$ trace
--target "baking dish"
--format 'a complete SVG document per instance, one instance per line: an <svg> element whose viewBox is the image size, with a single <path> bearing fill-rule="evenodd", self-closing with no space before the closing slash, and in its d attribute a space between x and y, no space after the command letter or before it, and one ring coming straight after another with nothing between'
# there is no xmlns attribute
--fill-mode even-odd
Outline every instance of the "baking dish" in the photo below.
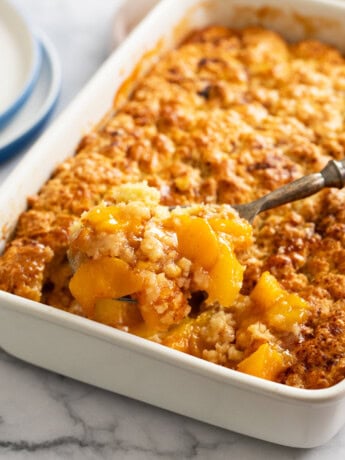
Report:
<svg viewBox="0 0 345 460"><path fill-rule="evenodd" d="M0 311L1 345L9 352L30 362L95 385L132 397L223 427L263 439L287 445L306 447L321 444L334 435L344 421L343 410L344 382L325 390L301 390L261 380L229 370L87 320L5 293L0 293L2 307ZM297 5L285 3L282 7L278 2L217 1L203 2L187 1L182 4L167 0L157 7L118 51L109 60L66 112L34 147L24 161L4 184L0 200L2 236L3 240L9 235L19 212L24 209L27 196L36 192L58 162L71 153L83 132L110 108L109 95L121 86L119 104L131 85L131 80L125 80L135 68L135 75L140 74L160 52L173 44L189 29L212 23L219 23L240 26L256 23L279 30L289 39L300 39L308 34L336 44L342 40L342 17L345 13L341 2L304 2ZM136 65L144 54L145 59Z"/></svg>

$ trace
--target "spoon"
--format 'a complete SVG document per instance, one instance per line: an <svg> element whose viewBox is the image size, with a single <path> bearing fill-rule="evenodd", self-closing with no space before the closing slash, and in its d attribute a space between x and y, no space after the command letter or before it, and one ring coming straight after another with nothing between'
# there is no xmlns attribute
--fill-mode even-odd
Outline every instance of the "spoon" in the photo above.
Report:
<svg viewBox="0 0 345 460"><path fill-rule="evenodd" d="M252 223L257 214L270 209L275 208L284 204L296 201L310 196L325 188L329 188L334 187L339 189L345 187L345 160L340 161L330 160L324 168L320 172L307 175L276 189L260 198L249 203L233 206L237 211L241 217Z"/></svg>
<svg viewBox="0 0 345 460"><path fill-rule="evenodd" d="M345 187L345 160L340 161L330 160L324 168L320 172L311 174L304 176L277 189L250 203L231 206L238 211L240 217L245 219L251 224L256 216L262 212L282 205L288 203L302 199L310 196L325 188L329 188L334 187L339 189ZM130 302L137 302L129 297L122 297L116 300ZM173 210L178 206L172 206L168 209Z"/></svg>

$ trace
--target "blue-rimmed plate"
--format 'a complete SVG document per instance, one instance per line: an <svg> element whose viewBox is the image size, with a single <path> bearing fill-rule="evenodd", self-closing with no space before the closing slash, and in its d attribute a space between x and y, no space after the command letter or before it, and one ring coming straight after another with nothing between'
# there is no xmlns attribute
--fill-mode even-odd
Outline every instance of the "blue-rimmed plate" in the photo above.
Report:
<svg viewBox="0 0 345 460"><path fill-rule="evenodd" d="M28 25L19 12L6 0L0 0L0 54L1 62L0 67L1 71L0 92L0 128L11 119L18 109L22 106L29 96L38 76L41 58L39 46Z"/></svg>
<svg viewBox="0 0 345 460"><path fill-rule="evenodd" d="M54 47L48 38L41 32L36 34L37 40L40 46L42 57L41 70L33 89L26 102L17 112L9 123L0 129L0 160L3 160L16 153L28 143L40 130L49 117L53 110L59 94L61 83L61 74L59 60Z"/></svg>

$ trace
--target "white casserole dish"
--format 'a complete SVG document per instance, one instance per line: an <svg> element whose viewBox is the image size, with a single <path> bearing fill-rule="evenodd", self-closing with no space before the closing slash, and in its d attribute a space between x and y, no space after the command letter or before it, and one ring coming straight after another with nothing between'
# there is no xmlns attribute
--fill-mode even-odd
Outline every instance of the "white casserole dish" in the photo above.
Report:
<svg viewBox="0 0 345 460"><path fill-rule="evenodd" d="M317 390L301 390L239 373L74 315L0 291L0 345L8 352L26 361L76 379L185 415L244 434L284 445L299 447L312 447L326 442L337 432L345 421L345 381L327 389ZM312 36L336 45L340 48L345 41L345 4L340 0L302 0L298 2L273 0L183 0L163 0L103 66L66 111L39 140L0 189L0 223L2 247L14 227L19 213L25 209L27 196L37 192L57 164L72 153L81 136L109 110L113 95L133 70L143 54L155 47L156 53L149 53L141 70L158 54L175 43L180 37L193 28L218 23L237 27L258 24L277 30L288 39L299 39Z"/></svg>

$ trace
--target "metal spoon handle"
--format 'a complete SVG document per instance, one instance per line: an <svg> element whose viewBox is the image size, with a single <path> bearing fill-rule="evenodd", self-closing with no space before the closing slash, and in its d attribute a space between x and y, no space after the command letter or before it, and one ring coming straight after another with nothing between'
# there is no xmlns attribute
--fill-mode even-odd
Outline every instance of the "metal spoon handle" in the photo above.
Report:
<svg viewBox="0 0 345 460"><path fill-rule="evenodd" d="M340 161L330 160L327 164L320 172L304 176L299 179L281 187L255 201L245 204L233 206L238 212L241 217L252 222L256 215L260 212L274 208L284 204L308 197L316 193L324 188L331 188L329 187L342 188L345 186L345 160ZM126 297L122 297L116 300L128 302L136 302L136 300ZM172 206L168 209L173 210L177 206Z"/></svg>
<svg viewBox="0 0 345 460"><path fill-rule="evenodd" d="M260 212L274 208L284 204L308 197L325 188L332 187L341 188L345 186L345 160L340 161L330 160L321 172L308 175L281 187L266 195L250 203L242 205L234 206L242 217L252 222L256 215Z"/></svg>

